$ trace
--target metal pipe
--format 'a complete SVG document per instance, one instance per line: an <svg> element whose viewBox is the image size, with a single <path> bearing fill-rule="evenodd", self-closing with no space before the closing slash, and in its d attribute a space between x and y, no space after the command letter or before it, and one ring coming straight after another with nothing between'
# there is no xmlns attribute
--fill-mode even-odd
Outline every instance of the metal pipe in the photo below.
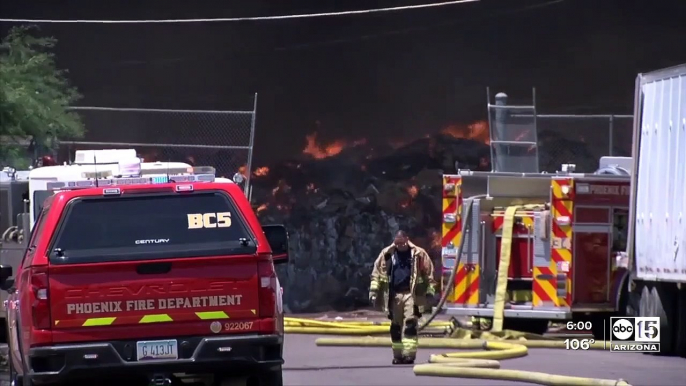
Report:
<svg viewBox="0 0 686 386"><path fill-rule="evenodd" d="M253 112L251 122L251 130L248 151L248 158L246 176L246 183L244 188L244 192L249 198L249 194L248 194L251 182L252 166L252 161L254 141L254 136L256 120L257 97L257 93L255 93L254 98Z"/></svg>
<svg viewBox="0 0 686 386"><path fill-rule="evenodd" d="M611 115L609 119L609 156L613 156L613 149L614 145L613 142L614 122L614 115Z"/></svg>

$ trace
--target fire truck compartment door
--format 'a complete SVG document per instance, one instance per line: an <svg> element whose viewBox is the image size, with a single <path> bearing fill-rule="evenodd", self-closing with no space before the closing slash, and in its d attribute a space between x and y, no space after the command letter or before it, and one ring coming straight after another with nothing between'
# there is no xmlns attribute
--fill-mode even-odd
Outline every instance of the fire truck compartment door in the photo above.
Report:
<svg viewBox="0 0 686 386"><path fill-rule="evenodd" d="M574 228L573 245L573 283L572 287L573 293L573 302L574 306L606 304L610 302L610 289L612 230L611 226L601 225L579 226Z"/></svg>

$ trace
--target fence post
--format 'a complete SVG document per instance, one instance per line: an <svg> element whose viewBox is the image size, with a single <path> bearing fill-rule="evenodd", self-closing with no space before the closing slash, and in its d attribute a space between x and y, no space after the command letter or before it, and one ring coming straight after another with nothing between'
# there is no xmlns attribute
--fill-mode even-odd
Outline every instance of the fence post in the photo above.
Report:
<svg viewBox="0 0 686 386"><path fill-rule="evenodd" d="M255 92L254 98L253 111L251 123L249 144L248 155L248 162L246 166L246 180L245 193L250 201L251 197L251 185L252 163L254 140L254 135L255 131L256 119L257 97L259 95Z"/></svg>
<svg viewBox="0 0 686 386"><path fill-rule="evenodd" d="M614 146L613 141L614 121L614 115L610 115L609 120L609 156L613 156L613 148Z"/></svg>
<svg viewBox="0 0 686 386"><path fill-rule="evenodd" d="M495 112L495 140L500 141L507 140L506 133L507 109L503 108L497 108ZM494 156L496 163L494 170L499 171L507 170L504 164L506 157L502 156L506 154L509 155L510 151L509 146L501 144L494 149L497 152L501 152L506 153ZM496 94L495 99L495 106L506 106L508 97L506 93L501 92Z"/></svg>

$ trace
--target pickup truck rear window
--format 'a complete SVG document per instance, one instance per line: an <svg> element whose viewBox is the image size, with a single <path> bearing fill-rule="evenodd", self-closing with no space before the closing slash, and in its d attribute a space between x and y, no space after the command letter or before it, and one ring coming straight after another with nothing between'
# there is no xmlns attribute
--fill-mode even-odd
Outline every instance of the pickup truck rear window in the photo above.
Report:
<svg viewBox="0 0 686 386"><path fill-rule="evenodd" d="M243 218L228 195L221 192L197 192L189 194L134 195L117 197L80 198L69 203L57 231L50 254L51 262L57 264L186 257L195 257L254 253L255 245L253 237L244 224Z"/></svg>

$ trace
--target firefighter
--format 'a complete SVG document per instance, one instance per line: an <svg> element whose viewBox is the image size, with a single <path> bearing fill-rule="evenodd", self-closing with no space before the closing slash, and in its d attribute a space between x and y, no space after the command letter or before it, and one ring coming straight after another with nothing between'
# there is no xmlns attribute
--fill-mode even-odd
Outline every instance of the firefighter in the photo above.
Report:
<svg viewBox="0 0 686 386"><path fill-rule="evenodd" d="M426 251L410 242L406 232L400 231L396 234L393 244L383 249L374 264L371 279L369 299L371 304L376 305L378 300L391 321L390 330L393 353L393 364L411 364L415 362L418 339L418 319L426 304L427 296L435 296L434 266Z"/></svg>

